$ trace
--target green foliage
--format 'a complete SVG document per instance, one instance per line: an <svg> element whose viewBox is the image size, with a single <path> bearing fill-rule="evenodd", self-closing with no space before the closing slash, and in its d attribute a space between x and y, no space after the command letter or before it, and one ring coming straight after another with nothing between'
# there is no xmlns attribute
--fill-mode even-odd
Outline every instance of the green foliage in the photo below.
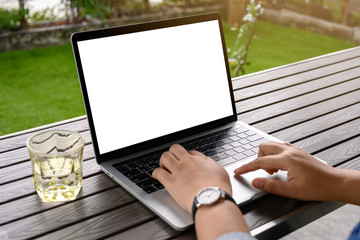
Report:
<svg viewBox="0 0 360 240"><path fill-rule="evenodd" d="M105 19L111 16L113 11L112 6L114 0L61 0L61 3L64 7L66 13L69 14L70 11L75 21L80 21L86 17L87 16L89 16L93 18L101 19Z"/></svg>
<svg viewBox="0 0 360 240"><path fill-rule="evenodd" d="M181 6L185 6L186 3L185 0L163 0L160 4L161 6L172 7Z"/></svg>
<svg viewBox="0 0 360 240"><path fill-rule="evenodd" d="M27 9L12 9L8 10L3 8L0 8L0 30L2 29L11 30L20 29L21 27L21 20L29 14L29 10Z"/></svg>
<svg viewBox="0 0 360 240"><path fill-rule="evenodd" d="M251 64L247 60L247 56L249 48L251 41L254 36L256 23L257 18L263 13L264 9L262 8L260 3L256 3L255 0L251 0L247 7L247 14L243 18L244 24L238 29L233 27L232 30L237 32L237 40L232 48L227 49L229 56L229 62L231 70L235 69L234 75L238 77L240 70L243 74L245 73L244 66Z"/></svg>
<svg viewBox="0 0 360 240"><path fill-rule="evenodd" d="M323 2L323 7L330 10L332 16L334 21L336 22L340 22L342 17L342 12L343 4L345 4L341 1L330 1L328 0Z"/></svg>
<svg viewBox="0 0 360 240"><path fill-rule="evenodd" d="M31 23L45 21L49 21L54 20L57 18L53 8L46 8L44 9L32 12L31 13L29 17L28 22Z"/></svg>

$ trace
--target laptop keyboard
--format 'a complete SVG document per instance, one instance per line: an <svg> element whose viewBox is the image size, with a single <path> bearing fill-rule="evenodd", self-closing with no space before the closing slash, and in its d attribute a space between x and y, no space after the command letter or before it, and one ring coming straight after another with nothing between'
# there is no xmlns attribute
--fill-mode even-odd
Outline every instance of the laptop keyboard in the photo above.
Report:
<svg viewBox="0 0 360 240"><path fill-rule="evenodd" d="M246 159L246 158L257 154L259 145L263 142L267 141L264 137L244 127L238 127L236 128L231 128L216 132L206 136L181 143L180 144L189 151L194 150L201 152L207 156L218 162L222 167L232 163ZM159 160L163 152L168 151L168 148L157 151L157 152L112 165L119 171L146 192L151 193L164 188L160 182L152 178L152 171L159 167Z"/></svg>

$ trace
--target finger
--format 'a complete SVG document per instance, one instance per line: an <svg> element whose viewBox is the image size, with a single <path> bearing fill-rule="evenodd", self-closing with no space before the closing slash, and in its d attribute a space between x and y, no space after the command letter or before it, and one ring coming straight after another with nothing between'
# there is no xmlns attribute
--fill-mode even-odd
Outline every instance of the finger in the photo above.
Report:
<svg viewBox="0 0 360 240"><path fill-rule="evenodd" d="M259 157L252 161L234 170L235 175L239 175L243 174L260 169L262 169L270 173L271 172L275 172L279 170L285 170L282 163L282 159L277 156L269 155L271 156L267 156Z"/></svg>
<svg viewBox="0 0 360 240"><path fill-rule="evenodd" d="M178 160L182 160L183 159L189 155L188 151L180 145L179 144L175 144L170 147L169 152L173 154Z"/></svg>
<svg viewBox="0 0 360 240"><path fill-rule="evenodd" d="M167 184L171 181L171 177L172 177L171 173L167 171L166 170L161 168L157 168L152 172L152 176L153 178L158 180L160 183L166 187Z"/></svg>
<svg viewBox="0 0 360 240"><path fill-rule="evenodd" d="M280 153L285 150L285 146L283 143L275 142L270 142L266 143L261 143L259 147L258 157L260 157L270 155L275 155Z"/></svg>
<svg viewBox="0 0 360 240"><path fill-rule="evenodd" d="M159 163L160 167L169 170L171 172L172 172L176 165L178 161L177 159L172 153L168 152L164 152L161 156Z"/></svg>
<svg viewBox="0 0 360 240"><path fill-rule="evenodd" d="M269 193L278 195L287 196L291 195L291 187L289 182L284 182L276 179L266 178L257 178L252 181L252 185L256 188Z"/></svg>
<svg viewBox="0 0 360 240"><path fill-rule="evenodd" d="M193 150L188 152L190 153L188 154L195 156L207 157L204 155L204 154L198 151Z"/></svg>

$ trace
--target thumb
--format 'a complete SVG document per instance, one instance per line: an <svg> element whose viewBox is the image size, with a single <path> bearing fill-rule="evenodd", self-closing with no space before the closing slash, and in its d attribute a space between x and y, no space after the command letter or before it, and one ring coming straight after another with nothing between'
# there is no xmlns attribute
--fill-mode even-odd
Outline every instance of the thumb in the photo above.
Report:
<svg viewBox="0 0 360 240"><path fill-rule="evenodd" d="M257 188L265 192L278 195L283 195L283 196L289 193L288 188L289 190L289 184L288 182L284 182L276 179L266 178L257 178L252 181L252 185L256 188Z"/></svg>

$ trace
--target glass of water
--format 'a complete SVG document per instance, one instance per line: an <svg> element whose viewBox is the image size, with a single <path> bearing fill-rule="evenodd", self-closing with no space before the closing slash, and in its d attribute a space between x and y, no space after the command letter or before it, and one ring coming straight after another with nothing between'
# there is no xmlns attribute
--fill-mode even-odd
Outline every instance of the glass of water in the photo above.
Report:
<svg viewBox="0 0 360 240"><path fill-rule="evenodd" d="M36 134L27 140L27 145L32 165L33 175L36 192L39 195L43 202L58 202L75 200L82 186L82 159L85 140L83 136L75 132L64 130L51 130Z"/></svg>

